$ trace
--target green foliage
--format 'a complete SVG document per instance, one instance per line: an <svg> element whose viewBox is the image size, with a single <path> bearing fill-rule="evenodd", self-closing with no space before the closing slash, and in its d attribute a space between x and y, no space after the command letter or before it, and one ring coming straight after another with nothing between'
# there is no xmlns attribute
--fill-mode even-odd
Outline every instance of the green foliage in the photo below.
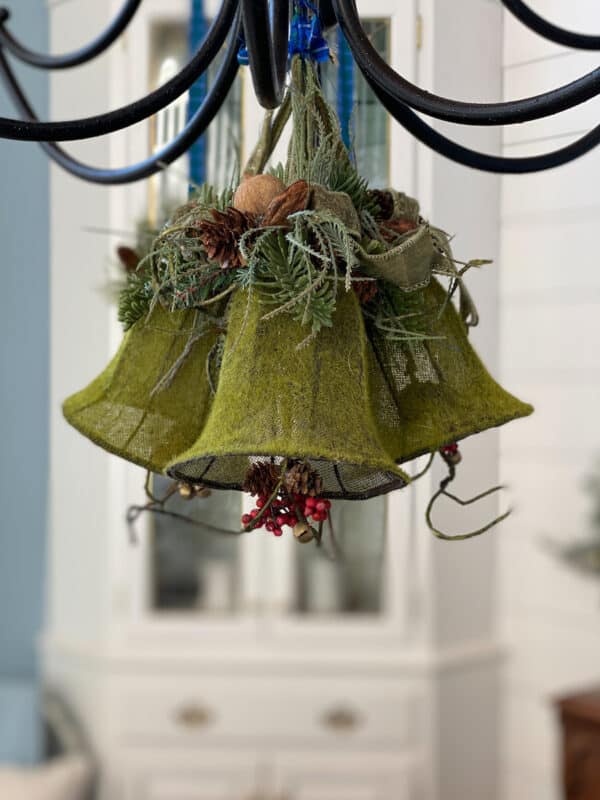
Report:
<svg viewBox="0 0 600 800"><path fill-rule="evenodd" d="M221 211L230 206L233 200L233 196L235 189L234 185L230 185L223 190L219 191L209 184L205 183L191 196L190 200L195 203L200 207L207 208L214 208Z"/></svg>
<svg viewBox="0 0 600 800"><path fill-rule="evenodd" d="M118 319L122 323L124 330L128 330L140 319L147 315L150 309L153 294L148 279L148 273L141 264L137 271L129 274L126 283L119 296L118 309Z"/></svg>
<svg viewBox="0 0 600 800"><path fill-rule="evenodd" d="M285 182L286 176L286 168L284 164L278 163L270 168L267 173L277 178L283 182Z"/></svg>
<svg viewBox="0 0 600 800"><path fill-rule="evenodd" d="M368 183L357 171L353 164L348 161L331 161L326 187L333 191L344 192L349 195L354 206L360 214L364 211L368 212L372 216L376 215L378 208L377 202L370 195L368 189Z"/></svg>
<svg viewBox="0 0 600 800"><path fill-rule="evenodd" d="M414 343L434 338L429 334L433 322L443 310L444 304L433 309L425 303L425 294L421 291L407 293L393 292L389 291L388 285L380 281L378 285L378 291L374 299L363 307L363 314L367 328L375 330L379 335L390 341L404 341L409 346Z"/></svg>
<svg viewBox="0 0 600 800"><path fill-rule="evenodd" d="M254 231L242 237L241 248L248 264L239 279L240 286L255 286L264 303L276 306L264 316L268 318L285 311L312 330L310 336L315 335L324 327L332 327L339 284L343 282L348 291L351 287L351 275L358 265L358 244L338 218L325 211L305 211L291 215L292 230L286 233L283 229L267 229L257 236Z"/></svg>

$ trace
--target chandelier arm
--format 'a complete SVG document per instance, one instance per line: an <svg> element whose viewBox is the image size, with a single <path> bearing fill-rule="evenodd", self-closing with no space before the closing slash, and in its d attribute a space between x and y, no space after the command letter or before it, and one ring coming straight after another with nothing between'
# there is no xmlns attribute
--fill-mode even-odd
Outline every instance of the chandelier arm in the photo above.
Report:
<svg viewBox="0 0 600 800"><path fill-rule="evenodd" d="M0 46L4 48L19 60L34 67L51 70L56 69L64 69L80 65L89 61L104 52L118 37L127 27L141 4L142 0L126 0L121 9L103 32L88 44L70 53L62 55L52 55L36 52L25 47L8 31L5 25L10 16L10 11L5 8L0 8Z"/></svg>
<svg viewBox="0 0 600 800"><path fill-rule="evenodd" d="M211 87L201 105L178 136L158 152L134 165L122 168L97 168L79 161L71 156L56 143L48 142L38 143L50 159L71 174L88 182L105 185L114 185L130 183L152 176L187 152L189 148L205 131L220 109L233 83L239 68L237 57L240 26L239 16L223 62ZM37 117L8 62L0 54L0 73L15 105L24 118L36 122Z"/></svg>
<svg viewBox="0 0 600 800"><path fill-rule="evenodd" d="M145 119L168 105L187 90L204 73L218 53L229 32L232 28L239 0L222 0L222 4L210 27L202 44L190 62L172 79L141 99L113 111L87 118L53 122L32 122L0 117L0 138L4 138L23 141L68 141L92 138L126 128ZM0 58L4 57L0 47Z"/></svg>
<svg viewBox="0 0 600 800"><path fill-rule="evenodd" d="M520 100L495 103L472 103L456 101L427 92L411 83L394 71L376 51L361 24L354 0L332 0L337 18L358 66L365 77L390 97L420 112L441 120L468 125L488 126L522 123L555 114L580 104L600 94L600 68L595 69L586 75L570 83L548 92Z"/></svg>
<svg viewBox="0 0 600 800"><path fill-rule="evenodd" d="M337 22L336 16L332 4L332 0L319 0L318 6L319 12L319 18L324 29L335 26Z"/></svg>
<svg viewBox="0 0 600 800"><path fill-rule="evenodd" d="M600 36L583 34L560 28L539 15L521 0L502 0L503 5L523 24L531 30L552 42L571 48L589 50L600 50Z"/></svg>
<svg viewBox="0 0 600 800"><path fill-rule="evenodd" d="M255 91L259 103L266 109L276 108L282 102L287 69L289 28L289 0L274 0L271 5L268 0L241 0L245 41L249 57L249 63Z"/></svg>
<svg viewBox="0 0 600 800"><path fill-rule="evenodd" d="M557 150L535 156L523 157L504 157L486 154L466 147L448 138L436 131L407 106L382 92L378 87L371 83L371 87L386 110L410 133L421 142L436 152L462 165L483 171L501 174L526 174L543 171L564 165L584 155L600 144L600 124L585 135L574 142Z"/></svg>

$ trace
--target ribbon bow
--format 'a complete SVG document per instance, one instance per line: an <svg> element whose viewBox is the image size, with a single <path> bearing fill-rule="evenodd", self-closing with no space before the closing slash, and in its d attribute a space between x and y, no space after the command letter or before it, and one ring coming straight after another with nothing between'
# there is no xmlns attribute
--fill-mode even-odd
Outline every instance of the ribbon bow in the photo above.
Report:
<svg viewBox="0 0 600 800"><path fill-rule="evenodd" d="M294 4L294 13L291 21L288 54L290 59L295 55L321 63L330 60L330 52L328 44L322 34L321 24L316 7L307 0L297 0ZM246 67L249 63L248 51L244 40L242 38L238 54L238 63Z"/></svg>

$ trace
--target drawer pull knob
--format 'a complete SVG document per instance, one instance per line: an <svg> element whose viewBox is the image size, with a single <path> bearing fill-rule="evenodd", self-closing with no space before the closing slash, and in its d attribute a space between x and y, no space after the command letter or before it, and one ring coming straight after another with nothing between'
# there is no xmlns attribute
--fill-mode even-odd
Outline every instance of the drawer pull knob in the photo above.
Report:
<svg viewBox="0 0 600 800"><path fill-rule="evenodd" d="M214 717L211 711L205 707L194 705L185 706L176 712L175 719L180 726L188 728L198 728L207 726L213 722Z"/></svg>
<svg viewBox="0 0 600 800"><path fill-rule="evenodd" d="M337 732L349 732L358 728L362 721L360 714L349 708L339 707L327 711L323 716L323 724L327 727Z"/></svg>

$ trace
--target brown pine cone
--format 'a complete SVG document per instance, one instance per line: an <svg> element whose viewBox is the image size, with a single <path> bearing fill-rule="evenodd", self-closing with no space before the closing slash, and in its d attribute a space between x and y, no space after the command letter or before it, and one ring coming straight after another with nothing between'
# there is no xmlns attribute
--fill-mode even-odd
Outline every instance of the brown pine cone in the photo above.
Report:
<svg viewBox="0 0 600 800"><path fill-rule="evenodd" d="M117 254L122 266L127 274L130 274L136 271L140 261L140 257L136 250L127 246L119 246L117 249Z"/></svg>
<svg viewBox="0 0 600 800"><path fill-rule="evenodd" d="M382 237L388 242L392 242L400 236L417 228L418 224L414 220L398 218L399 219L390 219L381 224L380 229Z"/></svg>
<svg viewBox="0 0 600 800"><path fill-rule="evenodd" d="M230 206L222 212L215 209L211 210L212 220L202 220L196 226L209 259L218 263L224 269L234 269L246 265L239 249L239 240L245 232L255 227L255 221L253 217Z"/></svg>
<svg viewBox="0 0 600 800"><path fill-rule="evenodd" d="M380 210L380 214L376 216L381 219L390 219L394 212L394 202L392 193L388 191L373 189L369 191L370 197L376 202Z"/></svg>
<svg viewBox="0 0 600 800"><path fill-rule="evenodd" d="M286 490L291 494L297 494L313 496L320 496L322 489L322 480L319 474L306 461L294 464L287 472L284 482Z"/></svg>
<svg viewBox="0 0 600 800"><path fill-rule="evenodd" d="M260 461L252 464L247 471L242 487L243 490L253 495L265 496L269 496L273 493L280 478L280 468L269 461Z"/></svg>
<svg viewBox="0 0 600 800"><path fill-rule="evenodd" d="M378 293L378 286L376 280L354 280L352 283L352 287L361 304L366 304L372 300Z"/></svg>

